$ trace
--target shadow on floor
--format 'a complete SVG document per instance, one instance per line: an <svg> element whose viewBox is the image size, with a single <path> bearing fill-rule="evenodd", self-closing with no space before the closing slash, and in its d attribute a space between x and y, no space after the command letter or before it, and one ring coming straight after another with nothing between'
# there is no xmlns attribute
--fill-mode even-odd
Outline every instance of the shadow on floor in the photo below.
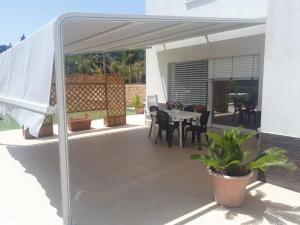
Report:
<svg viewBox="0 0 300 225"><path fill-rule="evenodd" d="M189 159L191 154L198 150L191 148L179 149L176 145L169 149L164 141L155 145L152 139L147 137L148 129L142 128L123 131L106 135L102 135L70 140L70 171L71 199L73 216L78 225L105 225L126 224L130 225L151 224L163 224L177 217L194 209L212 202L212 195L207 195L211 189L211 185L207 180L208 176L203 166L196 162ZM57 209L58 215L62 217L61 208L58 143L48 143L43 145L23 146L7 146L8 151L13 158L21 163L26 173L31 174L35 177L45 191L47 196L50 200L51 205Z"/></svg>
<svg viewBox="0 0 300 225"><path fill-rule="evenodd" d="M53 136L36 138L27 140L23 138L21 130L17 130L13 133L5 133L6 136L11 137L12 135L16 135L15 139L7 138L7 139L2 137L0 141L1 141L0 145L19 146L21 147L26 146L42 145L46 145L50 143L54 143L58 142L58 135L54 133ZM89 130L80 131L76 132L69 132L68 135L69 139L74 139L83 138L102 135L107 134L121 132L123 132L127 130L140 128L144 128L144 126L139 125L125 124L127 125L111 127L97 128L92 128Z"/></svg>
<svg viewBox="0 0 300 225"><path fill-rule="evenodd" d="M252 225L261 224L265 220L267 220L269 224L280 225L288 225L289 223L300 224L300 219L299 215L300 211L300 206L295 207L285 204L275 202L268 200L263 200L265 195L262 191L256 190L254 195L248 195L246 200L247 204L247 208L243 206L243 207L228 210L225 215L226 220L232 220L240 214L247 215L254 219L243 223L240 225Z"/></svg>
<svg viewBox="0 0 300 225"><path fill-rule="evenodd" d="M213 202L212 186L205 168L197 161L190 160L190 155L198 151L193 147L178 148L176 141L172 148L168 148L165 140L155 145L153 139L148 137L148 128L139 128L112 133L105 135L91 136L70 140L70 172L71 200L73 217L77 225L114 225L118 224L127 225L158 225L165 224L196 209L207 206ZM47 196L50 200L51 205L57 209L58 215L62 217L61 208L58 143L54 142L42 145L24 146L7 146L10 155L22 164L26 173L32 174L37 180L45 191ZM241 207L240 211L231 211L225 219L232 219L238 213L246 213ZM250 199L250 204L263 204L255 207L264 208L264 202L255 201ZM215 204L203 211L202 215L219 207Z"/></svg>

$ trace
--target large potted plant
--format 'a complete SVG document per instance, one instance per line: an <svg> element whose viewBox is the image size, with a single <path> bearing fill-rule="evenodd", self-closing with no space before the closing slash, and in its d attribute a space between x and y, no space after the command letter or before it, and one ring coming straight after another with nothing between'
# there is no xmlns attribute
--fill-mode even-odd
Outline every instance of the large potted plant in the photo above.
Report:
<svg viewBox="0 0 300 225"><path fill-rule="evenodd" d="M242 144L250 138L256 134L254 133L245 133L241 132L241 128L234 128L224 131L223 135L212 132L208 132L208 135L212 141L208 146L208 154L196 154L191 156L192 159L199 160L205 165L207 166L208 172L211 177L213 182L215 201L219 204L228 207L237 207L243 204L245 199L246 189L254 170L266 171L271 167L281 167L290 171L296 170L296 165L288 160L285 150L277 147L270 148L264 151L255 158L256 159L249 160L247 156L247 152L242 149Z"/></svg>
<svg viewBox="0 0 300 225"><path fill-rule="evenodd" d="M135 110L137 114L143 114L144 112L144 103L142 101L140 96L136 95L133 102L133 106L135 107Z"/></svg>

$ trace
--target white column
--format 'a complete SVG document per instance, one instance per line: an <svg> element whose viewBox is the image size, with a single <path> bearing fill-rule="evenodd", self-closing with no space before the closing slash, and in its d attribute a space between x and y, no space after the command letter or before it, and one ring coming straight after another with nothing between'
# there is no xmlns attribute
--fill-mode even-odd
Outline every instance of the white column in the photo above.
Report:
<svg viewBox="0 0 300 225"><path fill-rule="evenodd" d="M268 10L266 32L265 59L264 66L263 86L262 107L262 119L261 132L294 137L300 137L300 62L300 0L269 0L268 5Z"/></svg>
<svg viewBox="0 0 300 225"><path fill-rule="evenodd" d="M68 136L67 123L66 106L65 83L64 57L63 45L62 40L62 26L60 22L57 22L55 28L55 64L56 91L56 95L58 110L58 134L59 148L60 170L61 187L62 199L62 203L63 219L64 225L71 225L72 223L71 211L70 200L70 195L69 172L69 157Z"/></svg>

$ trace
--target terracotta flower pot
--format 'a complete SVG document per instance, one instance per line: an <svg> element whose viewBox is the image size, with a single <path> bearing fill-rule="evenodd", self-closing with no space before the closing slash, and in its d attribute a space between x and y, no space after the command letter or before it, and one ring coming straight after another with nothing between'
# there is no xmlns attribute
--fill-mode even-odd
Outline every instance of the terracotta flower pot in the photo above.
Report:
<svg viewBox="0 0 300 225"><path fill-rule="evenodd" d="M45 137L52 136L53 134L53 124L43 124L39 132L38 137ZM29 129L24 129L22 126L23 137L26 139L32 139L37 138L31 135L30 134Z"/></svg>
<svg viewBox="0 0 300 225"><path fill-rule="evenodd" d="M215 201L219 204L226 207L238 207L244 204L246 193L246 187L249 183L250 179L253 174L252 170L248 175L239 177L234 177L221 175L214 172L210 169L208 167L208 172L212 178L214 190L214 193Z"/></svg>
<svg viewBox="0 0 300 225"><path fill-rule="evenodd" d="M76 131L89 130L91 127L91 119L85 118L81 118L79 119L69 119L68 124L68 126L69 130L73 132Z"/></svg>
<svg viewBox="0 0 300 225"><path fill-rule="evenodd" d="M144 107L138 107L140 108L135 108L136 114L144 114Z"/></svg>
<svg viewBox="0 0 300 225"><path fill-rule="evenodd" d="M116 126L125 125L126 123L126 117L125 115L123 116L115 116L107 118L107 116L104 120L104 125L108 127Z"/></svg>

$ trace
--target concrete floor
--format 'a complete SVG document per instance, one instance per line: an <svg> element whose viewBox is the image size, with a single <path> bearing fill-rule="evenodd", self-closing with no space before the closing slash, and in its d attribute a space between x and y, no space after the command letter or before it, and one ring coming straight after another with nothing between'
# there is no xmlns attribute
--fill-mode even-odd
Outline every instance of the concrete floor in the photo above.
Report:
<svg viewBox="0 0 300 225"><path fill-rule="evenodd" d="M178 144L176 139L173 148L168 148L165 141L155 145L152 138L147 137L148 129L140 124L143 118L136 116L130 118L132 124L122 128L95 131L91 133L82 133L78 135L73 135L70 141L70 162L71 198L73 218L77 225L144 225L217 224L300 224L300 194L268 184L257 182L249 186L250 193L247 197L246 205L237 209L226 209L215 204L213 200L212 187L205 168L197 161L189 160L190 155L198 151L190 145L182 149L177 148ZM51 225L62 224L61 215L58 146L55 138L48 140L35 140L25 144L16 135L9 138L3 133L0 137L0 169L1 173L0 198L0 225L7 225L28 224L33 225ZM256 145L256 139L251 139L247 146L254 156L257 152Z"/></svg>

